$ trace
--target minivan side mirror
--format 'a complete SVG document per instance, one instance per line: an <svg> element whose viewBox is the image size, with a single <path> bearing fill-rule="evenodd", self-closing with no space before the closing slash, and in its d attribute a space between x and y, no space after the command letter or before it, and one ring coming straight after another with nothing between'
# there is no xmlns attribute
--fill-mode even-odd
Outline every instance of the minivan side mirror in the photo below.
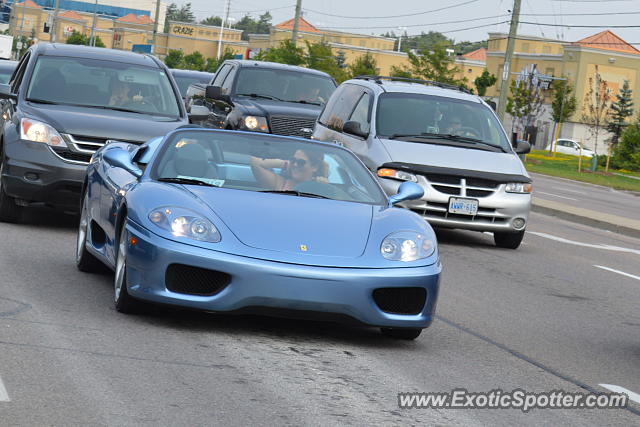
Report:
<svg viewBox="0 0 640 427"><path fill-rule="evenodd" d="M390 205L394 205L403 201L410 200L418 199L424 196L424 189L418 184L414 182L406 181L400 185L397 193L389 198Z"/></svg>
<svg viewBox="0 0 640 427"><path fill-rule="evenodd" d="M143 173L141 169L134 165L129 152L120 148L113 147L113 148L107 150L102 156L103 160L109 164L114 167L119 167L125 170L133 175L137 178L141 177Z"/></svg>
<svg viewBox="0 0 640 427"><path fill-rule="evenodd" d="M11 90L11 86L7 84L0 84L0 99L11 99L15 100L17 99L17 95L12 93Z"/></svg>
<svg viewBox="0 0 640 427"><path fill-rule="evenodd" d="M205 120L209 117L210 111L206 106L200 105L192 105L190 109L189 115L189 120L191 123Z"/></svg>
<svg viewBox="0 0 640 427"><path fill-rule="evenodd" d="M518 140L515 147L515 152L518 154L526 154L530 152L531 150L531 146L529 142L522 140Z"/></svg>
<svg viewBox="0 0 640 427"><path fill-rule="evenodd" d="M360 123L356 121L348 121L344 123L342 130L343 132L364 138L368 138L368 133L363 131L361 128Z"/></svg>

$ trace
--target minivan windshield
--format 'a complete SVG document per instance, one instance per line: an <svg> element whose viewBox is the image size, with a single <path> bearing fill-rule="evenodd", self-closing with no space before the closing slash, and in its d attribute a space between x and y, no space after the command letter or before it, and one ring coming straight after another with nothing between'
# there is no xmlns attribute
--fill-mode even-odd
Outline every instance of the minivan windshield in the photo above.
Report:
<svg viewBox="0 0 640 427"><path fill-rule="evenodd" d="M255 96L269 98L279 101L295 102L321 105L325 104L336 87L334 81L328 77L307 72L262 68L240 68L235 90L235 95Z"/></svg>
<svg viewBox="0 0 640 427"><path fill-rule="evenodd" d="M384 93L379 98L376 119L376 127L378 136L383 138L409 136L431 136L442 139L449 136L453 139L472 142L477 141L487 145L495 146L506 152L511 152L510 144L499 122L490 108L481 103L451 98L421 94L405 93Z"/></svg>
<svg viewBox="0 0 640 427"><path fill-rule="evenodd" d="M178 102L169 79L162 69L112 61L82 58L76 57L40 56L37 61L29 85L26 97L28 101L52 104L63 104L124 111L177 118L180 114Z"/></svg>

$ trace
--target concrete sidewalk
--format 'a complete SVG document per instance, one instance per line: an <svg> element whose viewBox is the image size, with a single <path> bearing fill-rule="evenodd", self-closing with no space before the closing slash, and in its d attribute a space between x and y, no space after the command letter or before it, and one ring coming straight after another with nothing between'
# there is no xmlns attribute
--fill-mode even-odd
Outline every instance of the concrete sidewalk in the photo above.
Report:
<svg viewBox="0 0 640 427"><path fill-rule="evenodd" d="M554 216L579 223L619 233L626 235L640 238L640 220L636 220L622 217L610 214L577 207L563 203L548 200L535 197L535 191L532 206L532 211Z"/></svg>

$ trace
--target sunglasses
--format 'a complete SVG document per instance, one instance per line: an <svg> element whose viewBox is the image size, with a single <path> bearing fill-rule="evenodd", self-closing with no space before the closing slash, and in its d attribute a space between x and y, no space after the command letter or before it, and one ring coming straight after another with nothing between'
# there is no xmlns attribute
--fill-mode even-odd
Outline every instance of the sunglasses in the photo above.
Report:
<svg viewBox="0 0 640 427"><path fill-rule="evenodd" d="M296 157L292 158L291 163L294 167L302 168L307 164L307 160L299 158L294 158Z"/></svg>

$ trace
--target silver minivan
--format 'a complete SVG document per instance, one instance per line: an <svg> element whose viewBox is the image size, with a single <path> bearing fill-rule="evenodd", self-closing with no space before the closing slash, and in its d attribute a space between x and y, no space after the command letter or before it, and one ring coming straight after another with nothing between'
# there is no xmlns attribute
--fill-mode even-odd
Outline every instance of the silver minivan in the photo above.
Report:
<svg viewBox="0 0 640 427"><path fill-rule="evenodd" d="M514 149L493 109L479 97L468 93L465 89L433 82L373 76L363 76L342 83L328 101L315 126L313 139L338 143L351 149L379 179L388 195L395 194L403 181L412 181L421 185L425 191L422 199L403 202L403 206L420 214L433 226L493 232L495 244L500 247L516 249L522 241L530 212L532 184L529 176L518 156L531 150L528 142L518 141Z"/></svg>

